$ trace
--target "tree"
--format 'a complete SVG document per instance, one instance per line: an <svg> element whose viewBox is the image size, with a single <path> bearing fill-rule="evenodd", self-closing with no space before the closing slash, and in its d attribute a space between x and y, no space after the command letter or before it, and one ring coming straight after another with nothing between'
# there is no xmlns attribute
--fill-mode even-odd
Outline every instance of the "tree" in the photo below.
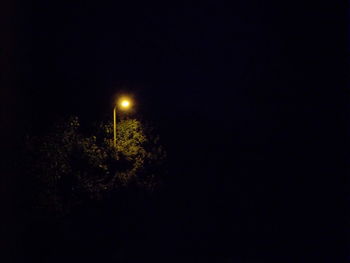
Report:
<svg viewBox="0 0 350 263"><path fill-rule="evenodd" d="M118 122L117 143L115 148L113 144L113 127L111 123L100 123L92 134L88 135L81 133L78 117L71 117L66 121L58 122L51 131L44 136L30 137L27 142L27 171L32 179L32 189L36 194L34 200L38 209L55 213L66 213L76 206L88 200L100 200L108 193L114 190L127 187L132 184L148 190L153 190L159 181L159 175L164 169L163 164L166 156L163 148L159 143L159 137L154 135L151 129L144 126L140 121L133 119L125 119Z"/></svg>

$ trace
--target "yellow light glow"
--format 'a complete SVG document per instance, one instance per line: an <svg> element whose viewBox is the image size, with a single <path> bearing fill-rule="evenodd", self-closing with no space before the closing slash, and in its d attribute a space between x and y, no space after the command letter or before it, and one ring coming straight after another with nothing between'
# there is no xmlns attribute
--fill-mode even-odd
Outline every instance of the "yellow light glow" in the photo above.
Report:
<svg viewBox="0 0 350 263"><path fill-rule="evenodd" d="M120 108L119 109L124 111L128 110L133 107L133 102L131 98L132 97L126 96L121 96L123 97L119 97L118 101L117 99L116 105Z"/></svg>
<svg viewBox="0 0 350 263"><path fill-rule="evenodd" d="M121 102L121 106L124 108L128 108L130 105L130 101L126 100L124 100Z"/></svg>

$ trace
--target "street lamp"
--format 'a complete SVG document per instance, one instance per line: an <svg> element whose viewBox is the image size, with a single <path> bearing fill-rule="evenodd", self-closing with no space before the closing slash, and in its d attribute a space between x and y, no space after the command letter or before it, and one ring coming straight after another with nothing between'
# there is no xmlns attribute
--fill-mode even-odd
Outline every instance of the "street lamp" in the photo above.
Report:
<svg viewBox="0 0 350 263"><path fill-rule="evenodd" d="M116 147L116 113L118 107L121 111L127 111L132 105L131 99L127 97L120 97L122 98L118 99L115 105L113 112L114 130L114 147Z"/></svg>

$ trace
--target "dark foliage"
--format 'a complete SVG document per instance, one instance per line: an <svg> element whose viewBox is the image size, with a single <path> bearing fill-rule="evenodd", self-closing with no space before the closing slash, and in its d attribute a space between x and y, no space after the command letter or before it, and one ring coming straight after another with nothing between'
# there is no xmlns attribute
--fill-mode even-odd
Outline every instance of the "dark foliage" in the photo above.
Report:
<svg viewBox="0 0 350 263"><path fill-rule="evenodd" d="M160 181L159 177L164 170L165 151L159 143L159 137L152 135L151 129L145 130L140 122L134 119L126 119L118 123L117 143L115 148L113 144L113 126L109 123L101 123L91 135L87 135L81 132L78 117L72 117L67 120L56 124L50 132L42 136L32 137L27 139L26 168L31 185L30 190L33 194L32 202L35 211L48 212L57 215L67 214L76 207L92 200L101 200L113 192L126 188L135 187L152 191Z"/></svg>

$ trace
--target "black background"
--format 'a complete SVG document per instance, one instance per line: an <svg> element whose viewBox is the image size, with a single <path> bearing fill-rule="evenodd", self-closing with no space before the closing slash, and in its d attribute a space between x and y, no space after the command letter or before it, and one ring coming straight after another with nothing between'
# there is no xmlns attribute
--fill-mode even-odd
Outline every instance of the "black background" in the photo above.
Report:
<svg viewBox="0 0 350 263"><path fill-rule="evenodd" d="M4 247L10 255L22 253L23 241L20 234L26 224L17 203L24 198L16 187L22 176L9 163L20 148L26 133L41 133L58 117L77 114L85 124L111 115L113 95L122 90L135 94L137 106L137 115L152 121L157 127L169 155L170 172L156 206L154 229L152 241L160 260L177 258L186 262L206 261L213 262L219 258L246 259L250 262L345 262L343 215L339 210L344 190L341 179L345 169L347 92L345 83L346 41L346 9L342 12L330 3L313 5L302 2L245 1L241 0L223 3L218 1L184 2L114 1L5 1L1 13L4 28L2 32L2 143L4 170L2 175Z"/></svg>

